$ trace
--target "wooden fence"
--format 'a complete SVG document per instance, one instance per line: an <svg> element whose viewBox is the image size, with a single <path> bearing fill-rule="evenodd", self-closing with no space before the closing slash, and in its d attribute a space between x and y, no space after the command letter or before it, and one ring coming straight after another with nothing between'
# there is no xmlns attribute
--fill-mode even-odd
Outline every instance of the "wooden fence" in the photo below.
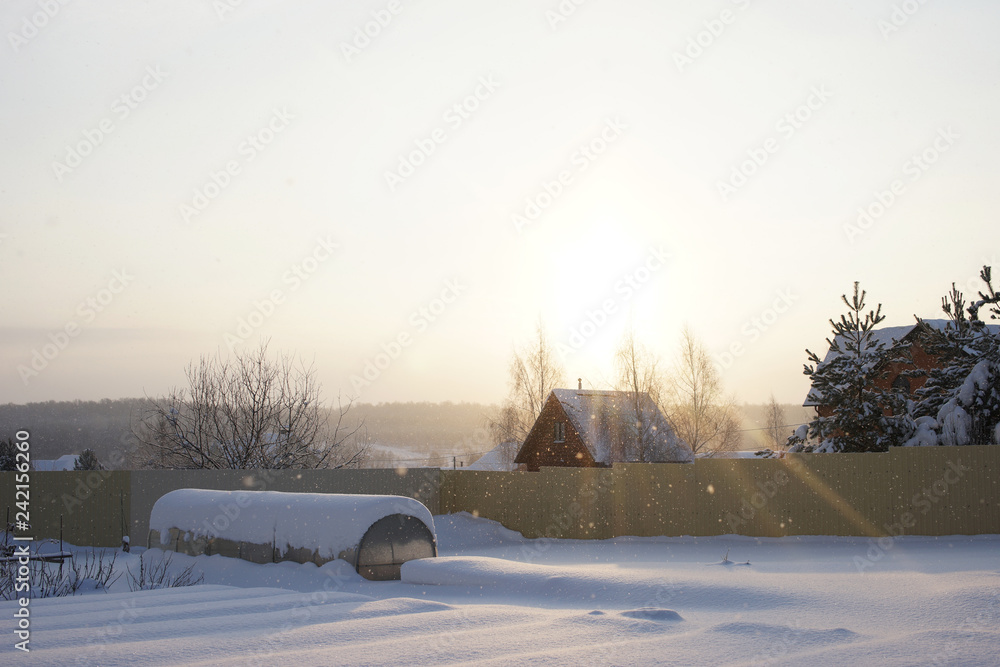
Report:
<svg viewBox="0 0 1000 667"><path fill-rule="evenodd" d="M693 464L618 464L610 469L545 468L538 473L413 469L401 474L394 470L33 472L31 476L31 525L35 537L58 537L60 514L65 522L64 538L70 543L117 547L126 529L136 544L145 544L150 509L157 498L176 487L405 495L422 501L435 515L466 511L498 522L529 537L600 539L626 535L651 536L739 534L766 537L790 535L902 535L1000 534L1000 446L965 447L897 448L883 454L793 455L777 460L699 460ZM14 473L0 473L0 508L15 512Z"/></svg>

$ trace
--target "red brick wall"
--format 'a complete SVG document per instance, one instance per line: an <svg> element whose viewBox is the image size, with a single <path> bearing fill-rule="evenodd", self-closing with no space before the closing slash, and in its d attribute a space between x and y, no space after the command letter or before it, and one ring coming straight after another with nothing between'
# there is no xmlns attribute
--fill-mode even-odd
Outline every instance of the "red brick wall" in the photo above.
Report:
<svg viewBox="0 0 1000 667"><path fill-rule="evenodd" d="M895 361L888 362L883 369L885 376L875 382L876 386L887 390L901 373L918 369L928 371L942 366L938 358L927 353L919 339L911 341L910 352L913 365L906 364ZM926 383L928 375L909 377L910 385L910 397L914 395L916 391ZM829 417L832 413L832 409L827 406L817 406L817 413L822 417Z"/></svg>

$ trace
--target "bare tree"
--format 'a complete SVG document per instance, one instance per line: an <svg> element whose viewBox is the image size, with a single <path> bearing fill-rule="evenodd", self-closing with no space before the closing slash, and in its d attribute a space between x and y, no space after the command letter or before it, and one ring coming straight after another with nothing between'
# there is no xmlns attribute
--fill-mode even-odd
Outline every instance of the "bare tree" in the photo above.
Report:
<svg viewBox="0 0 1000 667"><path fill-rule="evenodd" d="M347 417L352 401L345 405L338 399L338 406L332 418L323 406L314 368L294 361L287 354L270 359L266 341L255 350L235 353L232 358L204 357L186 368L188 389L173 389L166 397L149 400L150 405L132 430L140 445L143 463L148 467L194 469L263 469L356 467L364 457L366 447L344 447L345 442L364 426L361 422L348 426Z"/></svg>
<svg viewBox="0 0 1000 667"><path fill-rule="evenodd" d="M769 402L766 411L766 420L764 433L767 443L770 448L775 450L783 448L788 439L791 434L785 424L784 410L776 400L772 392L769 398Z"/></svg>
<svg viewBox="0 0 1000 667"><path fill-rule="evenodd" d="M662 381L659 369L659 359L643 345L636 341L634 330L630 327L626 332L617 349L615 358L616 376L616 389L626 393L629 401L628 410L629 426L631 431L629 440L634 451L626 452L627 460L641 462L655 460L655 451L658 440L655 416L649 407L659 405L662 392Z"/></svg>
<svg viewBox="0 0 1000 667"><path fill-rule="evenodd" d="M684 327L677 364L667 384L667 393L663 403L668 406L667 413L677 435L687 443L696 455L701 454L711 455L723 451L732 451L739 448L742 438L739 414L733 399L724 395L723 387L717 370L703 344L699 342L689 328Z"/></svg>
<svg viewBox="0 0 1000 667"><path fill-rule="evenodd" d="M522 444L540 413L549 394L563 382L564 372L548 339L543 324L539 321L536 327L536 338L523 348L514 350L509 367L509 390L507 398L497 411L487 419L487 426L493 437L494 444L509 443ZM516 453L516 448L509 446L504 449Z"/></svg>

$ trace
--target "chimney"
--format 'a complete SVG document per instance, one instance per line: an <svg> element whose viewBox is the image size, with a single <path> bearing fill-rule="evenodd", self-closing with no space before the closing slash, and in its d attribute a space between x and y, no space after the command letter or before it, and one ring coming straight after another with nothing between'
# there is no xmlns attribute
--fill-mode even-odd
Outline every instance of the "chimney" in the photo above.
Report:
<svg viewBox="0 0 1000 667"><path fill-rule="evenodd" d="M578 378L578 390L582 390L582 378Z"/></svg>

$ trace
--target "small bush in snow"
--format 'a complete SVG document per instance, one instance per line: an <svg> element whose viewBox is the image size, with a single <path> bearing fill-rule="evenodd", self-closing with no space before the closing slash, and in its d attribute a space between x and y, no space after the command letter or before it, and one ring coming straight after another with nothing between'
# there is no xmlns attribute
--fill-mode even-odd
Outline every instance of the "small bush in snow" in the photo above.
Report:
<svg viewBox="0 0 1000 667"><path fill-rule="evenodd" d="M148 551L140 556L138 572L133 573L131 568L127 568L128 582L131 591L146 590L191 586L203 583L204 575L194 578L194 563L173 576L168 573L172 560L172 554L166 554L156 562L153 562L153 557Z"/></svg>
<svg viewBox="0 0 1000 667"><path fill-rule="evenodd" d="M109 561L103 551L87 551L83 556L83 561L79 560L80 553L62 564L44 561L32 558L27 564L30 589L18 591L16 586L20 564L16 560L0 562L0 599L11 600L20 597L40 598L70 596L80 592L99 590L106 591L122 574L114 572L117 554L113 551Z"/></svg>

